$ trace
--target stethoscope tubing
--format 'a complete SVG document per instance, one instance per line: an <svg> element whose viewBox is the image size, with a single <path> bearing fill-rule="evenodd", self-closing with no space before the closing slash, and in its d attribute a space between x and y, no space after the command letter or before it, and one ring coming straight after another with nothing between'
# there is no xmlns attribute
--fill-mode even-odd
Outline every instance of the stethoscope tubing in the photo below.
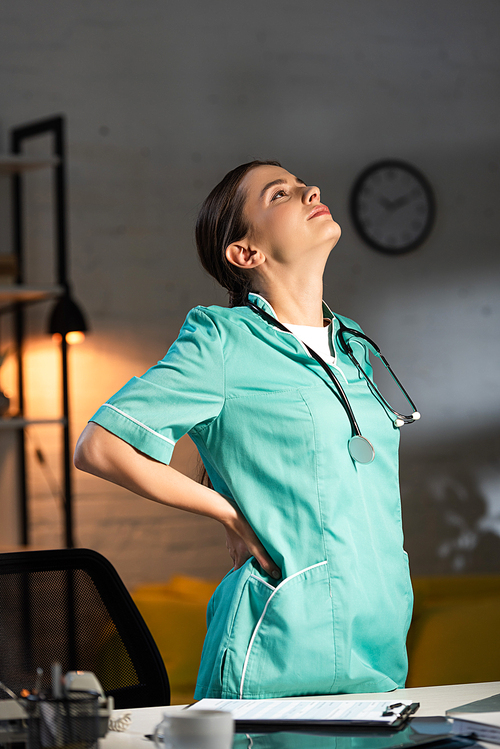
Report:
<svg viewBox="0 0 500 749"><path fill-rule="evenodd" d="M413 409L414 414L418 413L416 406L406 390L392 369L388 361L381 352L377 344L365 334L360 331L355 330L344 325L340 319L336 318L339 325L337 336L341 349L350 359L367 381L369 387L374 395L386 408L400 419L406 424L414 423L415 419L414 415L405 415L398 412L391 406L368 376L357 360L349 343L344 340L344 334L347 333L364 340L372 346L376 354L390 374L402 392Z"/></svg>
<svg viewBox="0 0 500 749"><path fill-rule="evenodd" d="M302 342L312 357L318 362L335 385L344 405L350 419L353 430L358 436L362 436L360 429L349 401L343 388L335 374L324 360L311 348L304 342Z"/></svg>
<svg viewBox="0 0 500 749"><path fill-rule="evenodd" d="M353 431L358 436L362 436L360 429L349 401L345 392L337 377L322 357L318 354L304 342L302 342L309 353L321 366L334 384L350 419ZM288 328L277 319L272 316L249 301L248 306L260 315L274 326L286 333L293 334Z"/></svg>
<svg viewBox="0 0 500 749"><path fill-rule="evenodd" d="M349 358L366 381L371 392L386 409L397 417L394 423L397 427L415 422L420 416L413 401L393 371L388 361L381 352L377 344L365 334L360 331L345 326L340 319L336 317L339 327L336 335L341 349ZM348 341L343 337L347 334L363 339L373 348L375 353L380 359L395 381L413 409L414 413L410 416L399 413L387 401L358 362ZM353 432L353 438L358 437L370 444L362 435L353 411L346 394L338 379L332 370L319 354L318 354L304 342L302 342L308 352L320 365L333 383L348 415ZM246 305L269 323L286 333L293 334L285 325L248 300Z"/></svg>

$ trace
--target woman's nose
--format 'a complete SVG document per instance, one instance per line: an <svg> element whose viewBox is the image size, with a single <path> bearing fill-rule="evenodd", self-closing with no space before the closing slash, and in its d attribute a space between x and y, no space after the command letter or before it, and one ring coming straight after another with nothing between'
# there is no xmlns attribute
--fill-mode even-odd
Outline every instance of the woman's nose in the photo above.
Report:
<svg viewBox="0 0 500 749"><path fill-rule="evenodd" d="M309 204L315 203L320 201L320 189L316 186L309 186L304 190L303 199L304 203Z"/></svg>

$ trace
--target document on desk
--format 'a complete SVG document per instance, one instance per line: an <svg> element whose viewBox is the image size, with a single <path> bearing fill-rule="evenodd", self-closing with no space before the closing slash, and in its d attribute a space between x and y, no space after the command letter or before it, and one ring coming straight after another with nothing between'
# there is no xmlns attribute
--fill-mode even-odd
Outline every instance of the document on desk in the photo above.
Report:
<svg viewBox="0 0 500 749"><path fill-rule="evenodd" d="M190 710L201 710L205 709L229 711L233 714L237 727L242 724L246 726L290 726L309 725L320 726L397 728L403 725L420 705L409 700L400 701L396 700L288 700L284 699L244 700L203 699L188 708Z"/></svg>

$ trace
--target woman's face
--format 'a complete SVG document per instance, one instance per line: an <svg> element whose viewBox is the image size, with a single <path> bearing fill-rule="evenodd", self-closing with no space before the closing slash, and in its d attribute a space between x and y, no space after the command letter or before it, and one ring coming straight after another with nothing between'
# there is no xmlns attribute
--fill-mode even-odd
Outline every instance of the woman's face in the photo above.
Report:
<svg viewBox="0 0 500 749"><path fill-rule="evenodd" d="M309 186L281 167L266 165L253 168L242 181L241 186L246 195L244 215L250 226L248 238L252 245L262 251L266 258L281 263L289 263L307 258L311 253L326 253L326 258L340 237L341 229L333 219L328 208L320 202L320 192L317 187Z"/></svg>

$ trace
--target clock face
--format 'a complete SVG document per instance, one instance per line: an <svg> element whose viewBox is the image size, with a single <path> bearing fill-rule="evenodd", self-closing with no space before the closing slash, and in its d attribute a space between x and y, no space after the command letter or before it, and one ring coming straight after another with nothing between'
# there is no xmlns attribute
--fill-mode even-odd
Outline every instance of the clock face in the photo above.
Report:
<svg viewBox="0 0 500 749"><path fill-rule="evenodd" d="M393 160L386 160L375 163L364 171L355 182L351 195L350 208L354 224L361 237L373 248L391 254L403 253L416 248L426 239L433 225L435 210L434 199L431 187L424 176L412 166L404 162Z"/></svg>

